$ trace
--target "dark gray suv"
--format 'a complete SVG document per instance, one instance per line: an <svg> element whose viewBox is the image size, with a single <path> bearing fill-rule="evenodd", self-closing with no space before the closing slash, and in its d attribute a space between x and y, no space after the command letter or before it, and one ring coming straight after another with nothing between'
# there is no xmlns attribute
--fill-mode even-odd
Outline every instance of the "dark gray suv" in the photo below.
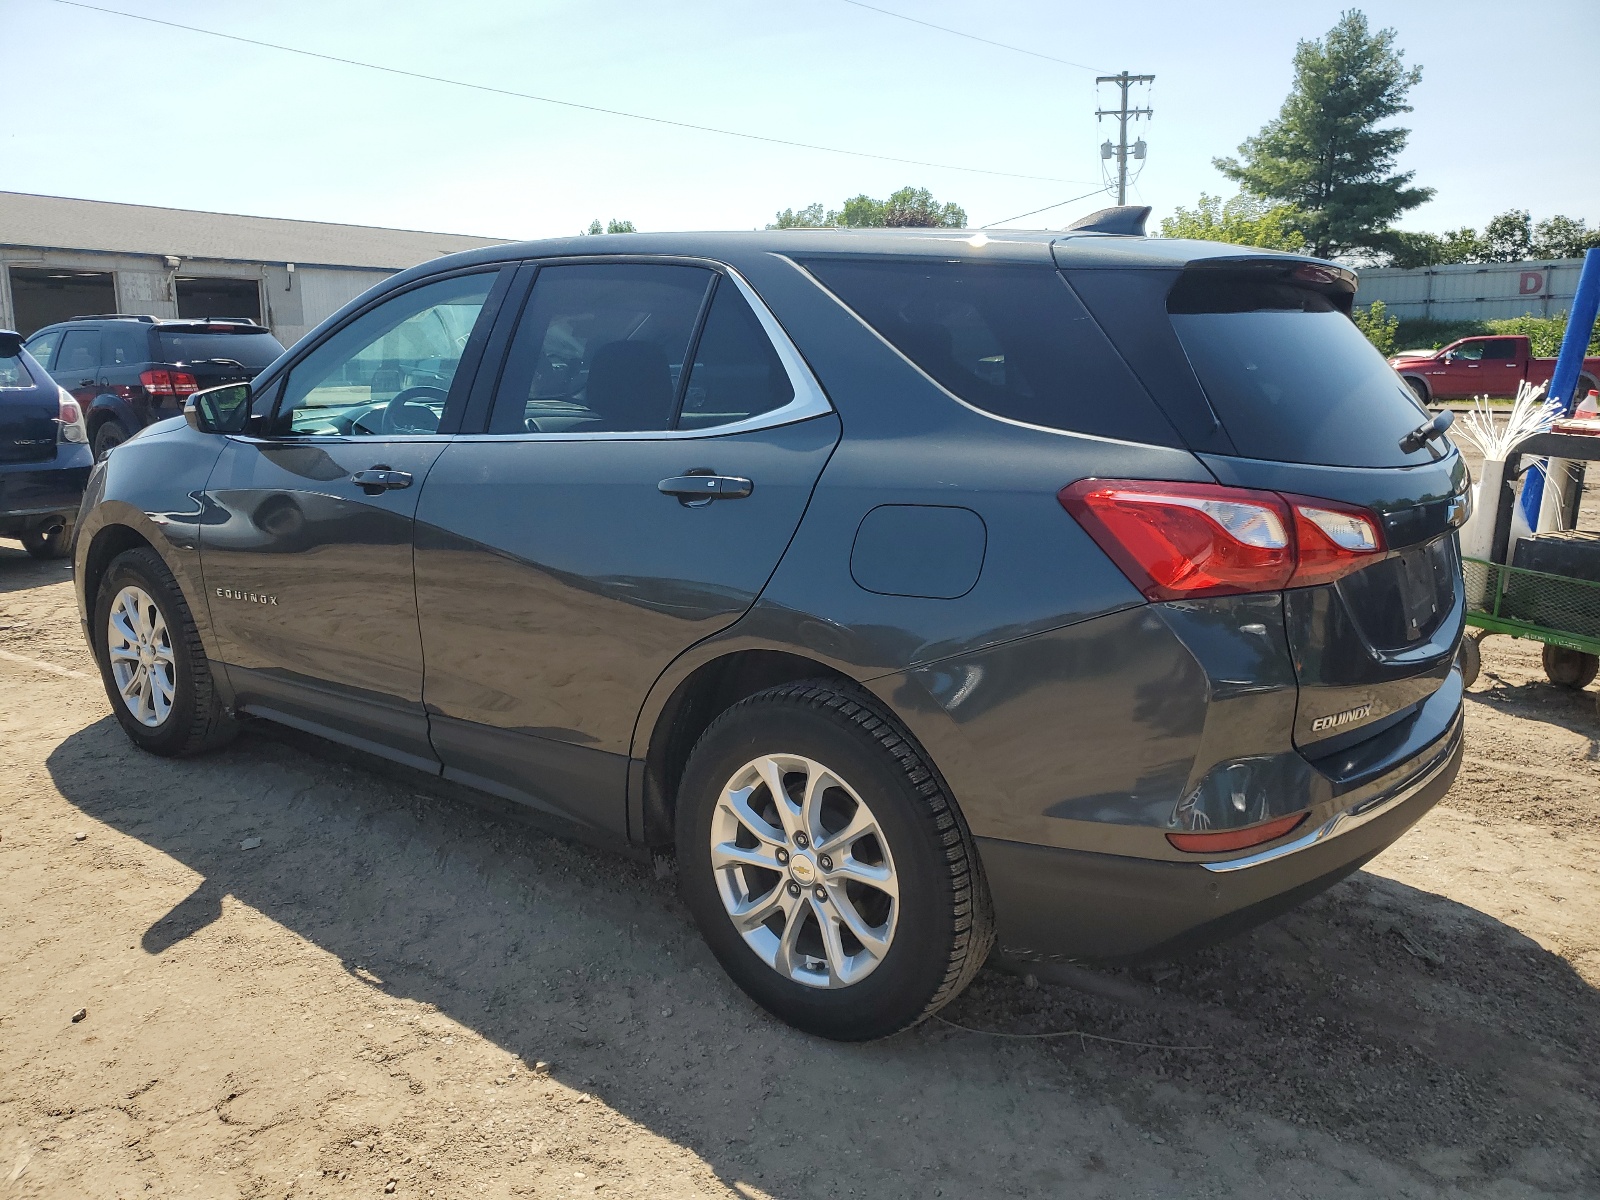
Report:
<svg viewBox="0 0 1600 1200"><path fill-rule="evenodd" d="M84 622L118 720L144 750L176 756L221 745L245 715L282 722L555 814L632 846L675 851L683 896L721 964L757 1001L796 1026L837 1039L885 1036L933 1013L971 980L995 941L1014 954L1095 960L1169 954L1255 923L1343 877L1402 834L1450 787L1460 759L1462 683L1453 665L1465 610L1456 535L1467 506L1462 459L1348 318L1355 279L1333 263L1243 248L1120 234L1135 218L1117 209L1065 233L824 231L595 237L478 249L405 271L349 304L257 377L193 396L185 417L148 428L95 469L80 519L75 570Z"/></svg>

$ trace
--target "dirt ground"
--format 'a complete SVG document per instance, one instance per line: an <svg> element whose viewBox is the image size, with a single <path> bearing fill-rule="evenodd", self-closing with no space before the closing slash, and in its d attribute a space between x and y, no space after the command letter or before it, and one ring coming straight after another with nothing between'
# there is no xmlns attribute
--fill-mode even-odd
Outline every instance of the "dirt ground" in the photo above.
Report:
<svg viewBox="0 0 1600 1200"><path fill-rule="evenodd" d="M1600 1194L1600 734L1594 699L1548 686L1533 645L1491 638L1469 703L1467 765L1446 802L1363 872L1258 932L1176 963L1115 972L1063 967L1042 981L992 967L939 1019L878 1045L823 1044L774 1023L723 978L675 899L672 884L648 865L563 840L463 792L298 734L256 724L225 752L180 763L137 754L116 726L79 634L68 570L0 546L0 1197L766 1197L1509 1197Z"/></svg>

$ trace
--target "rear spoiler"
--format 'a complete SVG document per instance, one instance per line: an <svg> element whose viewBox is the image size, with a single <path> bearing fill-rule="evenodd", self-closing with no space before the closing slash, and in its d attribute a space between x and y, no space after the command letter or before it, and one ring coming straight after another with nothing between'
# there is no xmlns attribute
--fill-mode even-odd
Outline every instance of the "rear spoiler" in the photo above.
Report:
<svg viewBox="0 0 1600 1200"><path fill-rule="evenodd" d="M7 358L17 357L22 349L23 339L21 334L11 330L0 330L0 357Z"/></svg>

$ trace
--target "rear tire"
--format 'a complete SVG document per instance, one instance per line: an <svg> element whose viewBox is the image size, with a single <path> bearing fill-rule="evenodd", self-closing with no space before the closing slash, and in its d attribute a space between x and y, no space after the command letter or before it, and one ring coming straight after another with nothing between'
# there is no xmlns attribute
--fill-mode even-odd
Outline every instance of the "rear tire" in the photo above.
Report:
<svg viewBox="0 0 1600 1200"><path fill-rule="evenodd" d="M1458 648L1457 660L1462 672L1464 688L1469 688L1475 683L1479 676L1481 668L1481 644L1482 634L1470 629L1463 637Z"/></svg>
<svg viewBox="0 0 1600 1200"><path fill-rule="evenodd" d="M1600 658L1595 655L1562 647L1546 644L1543 648L1543 666L1548 679L1554 684L1574 690L1581 690L1593 682L1600 670Z"/></svg>
<svg viewBox="0 0 1600 1200"><path fill-rule="evenodd" d="M156 551L144 546L118 555L107 568L95 601L91 629L93 651L115 716L135 746L161 756L189 756L224 745L237 733L237 725L222 706L191 612L172 574Z"/></svg>
<svg viewBox="0 0 1600 1200"><path fill-rule="evenodd" d="M20 539L24 547L31 556L37 559L58 559L67 557L71 554L72 530L70 526L63 525L50 530L40 530L24 532Z"/></svg>
<svg viewBox="0 0 1600 1200"><path fill-rule="evenodd" d="M970 983L994 942L991 902L971 832L940 780L899 722L870 695L837 682L815 680L777 686L743 700L713 721L692 751L679 791L676 830L680 891L713 953L733 980L766 1010L805 1032L845 1042L891 1036L933 1014ZM777 779L785 797L782 812L766 779Z"/></svg>
<svg viewBox="0 0 1600 1200"><path fill-rule="evenodd" d="M114 418L109 418L97 426L93 438L92 446L95 462L103 461L115 447L127 441L131 435L122 423Z"/></svg>
<svg viewBox="0 0 1600 1200"><path fill-rule="evenodd" d="M1413 392L1419 403L1425 407L1429 404L1429 392L1425 383L1415 378L1407 377L1403 380Z"/></svg>

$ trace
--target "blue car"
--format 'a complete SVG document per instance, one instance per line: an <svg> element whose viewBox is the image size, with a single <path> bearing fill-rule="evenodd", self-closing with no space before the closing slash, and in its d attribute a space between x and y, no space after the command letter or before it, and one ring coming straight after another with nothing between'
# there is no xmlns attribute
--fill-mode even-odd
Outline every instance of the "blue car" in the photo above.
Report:
<svg viewBox="0 0 1600 1200"><path fill-rule="evenodd" d="M347 306L250 381L205 390L95 467L78 532L75 579L86 632L119 723L144 752L179 756L221 747L245 718L280 722L541 810L642 852L676 853L682 897L720 963L760 1004L802 1029L841 1040L885 1036L933 1014L969 981L995 942L1012 954L1089 960L1171 955L1263 920L1348 874L1401 835L1450 787L1461 757L1464 594L1456 531L1470 503L1462 457L1350 319L1356 278L1335 263L1244 247L1140 236L1145 210L1116 209L1067 232L815 231L591 237L477 249L401 272Z"/></svg>
<svg viewBox="0 0 1600 1200"><path fill-rule="evenodd" d="M76 400L54 382L42 366L23 348L20 334L0 329L0 537L19 538L30 554L40 558L66 557L70 552L74 522L93 461L82 411Z"/></svg>

